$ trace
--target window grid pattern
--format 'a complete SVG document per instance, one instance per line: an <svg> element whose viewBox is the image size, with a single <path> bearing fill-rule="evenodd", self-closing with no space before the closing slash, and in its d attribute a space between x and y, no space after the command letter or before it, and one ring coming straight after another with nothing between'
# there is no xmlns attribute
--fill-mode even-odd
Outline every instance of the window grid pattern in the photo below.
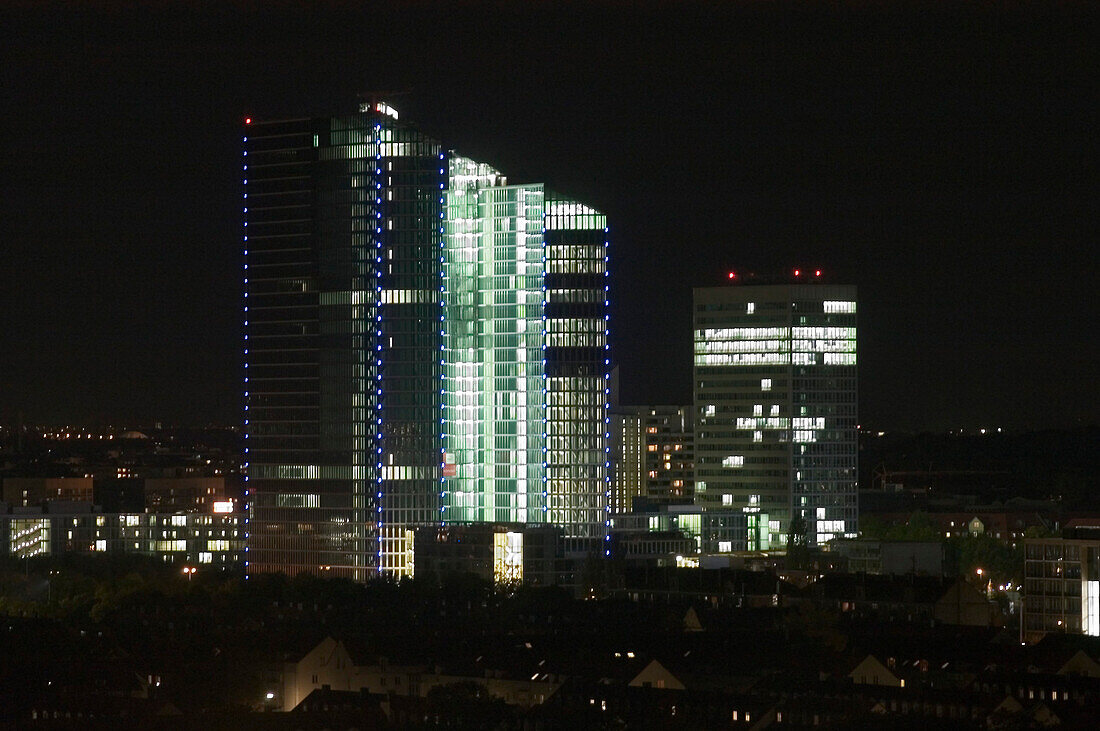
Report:
<svg viewBox="0 0 1100 731"><path fill-rule="evenodd" d="M784 544L792 516L805 519L810 543L822 544L837 535L854 536L857 532L857 424L855 287L828 285L774 285L696 289L694 326L696 442L696 491L702 504L742 506L742 510L767 512L772 520L758 525L763 534L755 547L750 534L748 548Z"/></svg>
<svg viewBox="0 0 1100 731"><path fill-rule="evenodd" d="M451 186L447 193L444 259L444 521L449 522L502 522L539 523L546 520L545 448L546 382L544 378L545 300L543 277L545 266L543 217L544 195L542 185L504 186L496 170L454 155L450 160Z"/></svg>
<svg viewBox="0 0 1100 731"><path fill-rule="evenodd" d="M546 468L548 522L565 527L568 551L592 551L602 545L604 555L609 555L611 505L608 322L607 231L603 217L575 202L547 195L546 211L547 363Z"/></svg>
<svg viewBox="0 0 1100 731"><path fill-rule="evenodd" d="M511 186L487 166L445 155L437 142L385 114L362 108L356 116L248 124L243 149L244 253L244 324L247 535L246 571L316 572L362 580L377 574L409 575L414 527L447 519L445 506L461 519L558 523L588 548L607 535L610 501L607 324L607 229L603 215L578 202L548 197L539 185Z"/></svg>
<svg viewBox="0 0 1100 731"><path fill-rule="evenodd" d="M244 144L245 260L245 420L249 510L247 571L320 572L363 580L381 570L401 574L408 554L402 525L438 516L438 424L439 342L439 262L442 180L439 144L385 116L363 113L340 118L249 124ZM315 496L304 505L277 498L282 494Z"/></svg>

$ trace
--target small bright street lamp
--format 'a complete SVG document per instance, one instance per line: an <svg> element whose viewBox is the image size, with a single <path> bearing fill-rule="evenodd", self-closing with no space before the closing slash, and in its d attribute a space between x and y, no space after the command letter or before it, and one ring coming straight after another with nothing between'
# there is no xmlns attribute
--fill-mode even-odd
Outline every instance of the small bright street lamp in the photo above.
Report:
<svg viewBox="0 0 1100 731"><path fill-rule="evenodd" d="M182 573L186 575L190 583L192 577L197 570L197 568L190 566L184 566L182 569Z"/></svg>

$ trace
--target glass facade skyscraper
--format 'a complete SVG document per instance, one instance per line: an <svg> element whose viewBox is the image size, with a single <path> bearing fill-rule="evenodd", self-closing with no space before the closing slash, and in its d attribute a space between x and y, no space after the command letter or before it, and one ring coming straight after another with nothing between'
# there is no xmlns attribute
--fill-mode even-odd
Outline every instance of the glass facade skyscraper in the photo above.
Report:
<svg viewBox="0 0 1100 731"><path fill-rule="evenodd" d="M414 526L473 521L550 522L589 546L606 534L607 477L606 418L607 342L606 223L596 211L546 194L541 185L510 186L490 167L454 155L412 126L401 123L387 105L364 105L359 113L340 117L247 123L244 143L246 432L248 449L249 571L324 572L362 580L378 573L410 574ZM577 279L563 295L557 270L565 268Z"/></svg>
<svg viewBox="0 0 1100 731"><path fill-rule="evenodd" d="M574 549L591 551L606 536L609 516L607 250L606 217L585 205L546 193L542 185L509 185L497 171L468 159L452 155L446 205L444 248L444 521L547 523L563 526Z"/></svg>
<svg viewBox="0 0 1100 731"><path fill-rule="evenodd" d="M694 293L694 358L696 502L707 507L736 507L749 514L748 550L784 547L792 518L802 518L809 544L820 544L837 536L857 536L857 344L855 287L823 284L776 284L697 288Z"/></svg>
<svg viewBox="0 0 1100 731"><path fill-rule="evenodd" d="M546 381L544 377L545 310L543 225L544 193L541 186L505 186L497 171L455 156L450 161L454 185L448 190L444 262L445 319L444 348L444 443L445 520L457 522L533 522L545 520Z"/></svg>

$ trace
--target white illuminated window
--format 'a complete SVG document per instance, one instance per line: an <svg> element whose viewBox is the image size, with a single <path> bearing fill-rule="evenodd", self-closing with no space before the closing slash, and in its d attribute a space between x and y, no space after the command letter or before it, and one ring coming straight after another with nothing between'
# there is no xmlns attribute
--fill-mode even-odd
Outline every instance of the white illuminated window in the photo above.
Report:
<svg viewBox="0 0 1100 731"><path fill-rule="evenodd" d="M1092 636L1100 636L1100 581L1091 580L1086 582L1085 611L1085 621L1084 634Z"/></svg>
<svg viewBox="0 0 1100 731"><path fill-rule="evenodd" d="M824 361L826 365L856 365L856 353L828 353L824 353Z"/></svg>
<svg viewBox="0 0 1100 731"><path fill-rule="evenodd" d="M754 405L753 412L754 416L758 417L763 415L763 406L759 404Z"/></svg>
<svg viewBox="0 0 1100 731"><path fill-rule="evenodd" d="M733 504L733 496L729 494L722 494L722 504L727 506Z"/></svg>
<svg viewBox="0 0 1100 731"><path fill-rule="evenodd" d="M754 314L755 310L755 303L751 302L746 304L746 314Z"/></svg>
<svg viewBox="0 0 1100 731"><path fill-rule="evenodd" d="M772 405L770 411L770 416L778 416L779 414L779 405Z"/></svg>
<svg viewBox="0 0 1100 731"><path fill-rule="evenodd" d="M719 541L718 546L718 551L721 553L727 553L732 552L732 541Z"/></svg>
<svg viewBox="0 0 1100 731"><path fill-rule="evenodd" d="M762 442L762 431L753 431L753 442L758 442L756 443Z"/></svg>

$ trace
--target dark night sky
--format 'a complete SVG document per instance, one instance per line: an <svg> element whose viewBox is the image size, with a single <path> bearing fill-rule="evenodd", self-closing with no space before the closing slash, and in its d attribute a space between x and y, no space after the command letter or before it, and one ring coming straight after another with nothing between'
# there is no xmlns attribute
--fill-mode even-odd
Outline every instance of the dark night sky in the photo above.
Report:
<svg viewBox="0 0 1100 731"><path fill-rule="evenodd" d="M768 270L808 264L861 287L861 422L874 428L1051 427L1097 421L1097 262L1099 13L1088 3L829 3L543 5L415 5L375 12L338 4L257 3L156 3L140 11L35 2L0 10L0 79L5 147L0 164L0 420L56 421L234 423L239 420L239 141L242 117L322 116L354 109L359 91L409 90L393 101L403 115L463 153L494 164L514 181L539 180L607 211L613 229L613 343L626 403L690 401L690 287L720 282L728 268Z"/></svg>

